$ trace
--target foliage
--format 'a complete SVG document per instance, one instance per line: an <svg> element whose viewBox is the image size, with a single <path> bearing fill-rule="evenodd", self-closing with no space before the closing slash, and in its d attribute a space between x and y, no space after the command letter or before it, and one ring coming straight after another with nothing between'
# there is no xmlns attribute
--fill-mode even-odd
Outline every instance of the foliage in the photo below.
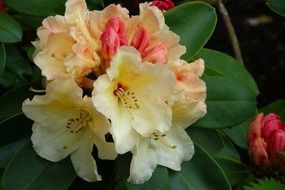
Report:
<svg viewBox="0 0 285 190"><path fill-rule="evenodd" d="M103 182L92 183L88 185L77 178L69 159L54 163L40 158L33 149L29 139L32 132L31 128L32 122L24 116L21 109L23 100L33 97L36 93L29 91L30 87L42 88L43 82L38 69L34 65L31 60L33 49L30 41L35 40L35 31L45 16L63 14L65 0L31 0L27 1L17 0L4 0L8 10L0 13L0 82L2 95L0 97L0 171L0 190L15 190L49 189L61 190L81 188L82 183L86 184L86 190L91 189L141 190L161 189L168 190L206 190L219 189L228 190L241 188L239 185L248 183L249 176L253 173L247 154L247 128L257 111L257 98L259 91L254 79L244 66L239 63L235 58L218 51L203 48L213 33L217 20L216 9L207 3L194 1L184 3L165 13L166 22L170 29L180 36L182 44L186 46L187 51L182 58L189 61L202 57L205 61L205 71L203 78L207 87L207 115L188 128L187 132L195 144L195 155L191 160L183 163L181 171L174 171L161 166L157 167L151 179L142 185L135 185L127 182L130 160L130 155L121 155L114 161L100 161L97 157L99 170L102 174ZM284 185L273 179L265 178L244 188L247 190L284 189ZM285 119L285 100L279 100L259 110L266 113L273 112L280 114L281 118ZM281 15L285 15L283 0L268 0L267 3L269 7ZM89 7L101 9L103 4L101 1L88 1ZM97 156L97 152L94 148L94 155Z"/></svg>

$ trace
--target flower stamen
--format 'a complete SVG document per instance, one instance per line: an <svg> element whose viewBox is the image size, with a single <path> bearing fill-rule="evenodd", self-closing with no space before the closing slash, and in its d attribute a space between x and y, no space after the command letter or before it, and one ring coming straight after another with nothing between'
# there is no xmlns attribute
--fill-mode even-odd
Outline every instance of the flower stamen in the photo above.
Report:
<svg viewBox="0 0 285 190"><path fill-rule="evenodd" d="M153 132L155 133L152 133L151 137L149 138L151 138L157 141L157 140L163 144L165 146L169 148L174 149L176 148L176 145L174 144L172 144L169 142L163 137L167 136L164 134L162 134L158 132Z"/></svg>
<svg viewBox="0 0 285 190"><path fill-rule="evenodd" d="M70 133L78 133L87 126L88 126L91 120L91 118L89 114L90 113L86 113L88 112L82 110L82 112L81 110L78 117L68 119L68 120L66 124L66 128L69 129Z"/></svg>
<svg viewBox="0 0 285 190"><path fill-rule="evenodd" d="M139 109L140 107L138 103L138 100L136 96L135 97L135 92L131 92L125 87L123 87L119 82L118 87L115 91L114 89L114 95L117 96L122 103L125 108L130 109Z"/></svg>

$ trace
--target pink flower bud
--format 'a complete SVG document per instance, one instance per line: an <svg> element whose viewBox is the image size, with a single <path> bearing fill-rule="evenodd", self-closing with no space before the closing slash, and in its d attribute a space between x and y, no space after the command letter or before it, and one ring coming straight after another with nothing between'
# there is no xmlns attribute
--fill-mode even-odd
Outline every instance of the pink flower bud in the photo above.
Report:
<svg viewBox="0 0 285 190"><path fill-rule="evenodd" d="M108 59L112 57L116 52L117 50L120 46L120 39L118 35L113 28L107 28L103 33L100 38L102 45L102 54L104 58Z"/></svg>
<svg viewBox="0 0 285 190"><path fill-rule="evenodd" d="M142 55L142 53L145 49L145 48L149 46L151 40L151 36L149 32L143 27L140 27L136 32L131 43L132 46L135 47Z"/></svg>
<svg viewBox="0 0 285 190"><path fill-rule="evenodd" d="M271 138L270 137L276 130L281 129L282 125L282 122L280 121L280 117L277 115L273 113L271 113L264 117L263 124L263 126L261 130L262 132L262 136L267 139Z"/></svg>
<svg viewBox="0 0 285 190"><path fill-rule="evenodd" d="M261 137L261 127L263 122L264 116L264 115L265 114L261 113L259 114L255 117L248 130L248 141L249 143L254 140L258 137Z"/></svg>
<svg viewBox="0 0 285 190"><path fill-rule="evenodd" d="M125 23L118 17L114 17L109 20L108 21L105 27L106 28L110 28L110 27L114 29L116 33L120 34L124 34L126 31Z"/></svg>
<svg viewBox="0 0 285 190"><path fill-rule="evenodd" d="M4 10L5 8L5 6L3 0L0 0L0 12Z"/></svg>
<svg viewBox="0 0 285 190"><path fill-rule="evenodd" d="M102 54L105 59L110 60L112 56L116 53L119 47L123 45L127 45L128 43L126 38L124 35L125 29L125 25L123 21L118 17L114 17L108 21L104 30L101 36L100 35L100 39L102 47Z"/></svg>
<svg viewBox="0 0 285 190"><path fill-rule="evenodd" d="M160 44L146 48L143 52L142 55L143 60L146 61L153 63L163 63L163 64L167 63L167 47L163 44Z"/></svg>
<svg viewBox="0 0 285 190"><path fill-rule="evenodd" d="M249 150L249 154L252 159L256 165L261 166L267 166L269 164L268 155L266 150L267 148L267 144L261 137L257 137L255 140L250 143Z"/></svg>
<svg viewBox="0 0 285 190"><path fill-rule="evenodd" d="M175 6L173 2L170 0L153 0L150 4L151 6L155 6L157 7L162 11L170 10L171 9Z"/></svg>
<svg viewBox="0 0 285 190"><path fill-rule="evenodd" d="M270 155L273 156L274 156L280 152L285 151L285 131L280 129L279 129L275 131L274 132L271 137L269 142L270 150Z"/></svg>
<svg viewBox="0 0 285 190"><path fill-rule="evenodd" d="M276 169L281 170L285 169L285 158L278 153L285 151L285 128L284 124L280 121L280 117L273 113L271 113L265 116L263 113L259 113L254 119L249 128L248 133L248 139L249 149L248 147L249 154L255 165L260 166L270 166Z"/></svg>

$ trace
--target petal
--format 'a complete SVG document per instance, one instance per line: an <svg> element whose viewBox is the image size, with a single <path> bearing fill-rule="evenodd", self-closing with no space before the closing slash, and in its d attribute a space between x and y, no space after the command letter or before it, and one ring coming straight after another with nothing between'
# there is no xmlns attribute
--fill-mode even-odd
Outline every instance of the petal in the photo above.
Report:
<svg viewBox="0 0 285 190"><path fill-rule="evenodd" d="M67 22L72 23L81 22L83 20L87 19L88 15L88 9L85 0L68 0L65 5L66 7L65 16L65 20L66 18Z"/></svg>
<svg viewBox="0 0 285 190"><path fill-rule="evenodd" d="M148 141L148 139L141 139L141 140L136 146L133 151L132 150L133 155L130 167L130 175L128 179L128 181L129 181L136 184L141 184L150 179L150 178L158 163L158 162L155 151L150 145Z"/></svg>
<svg viewBox="0 0 285 190"><path fill-rule="evenodd" d="M207 107L205 103L205 101L190 101L184 96L180 92L180 95L176 94L172 98L177 100L173 100L172 109L173 116L172 125L174 126L178 126L184 129L194 123L199 119L203 117L207 112Z"/></svg>
<svg viewBox="0 0 285 190"><path fill-rule="evenodd" d="M151 6L150 7L148 3L141 3L140 6L140 16L139 14L140 21L140 25L145 26L147 26L148 31L152 33L154 33L160 30L167 30L168 28L168 27L165 23L164 17L162 13L157 7Z"/></svg>
<svg viewBox="0 0 285 190"><path fill-rule="evenodd" d="M151 139L153 145L158 159L158 164L172 169L177 171L181 170L181 164L183 161L187 161L191 159L194 153L194 147L193 143L191 139L186 132L182 128L178 127L171 127L171 129L165 134L167 135L163 137L159 137L162 139L157 140Z"/></svg>
<svg viewBox="0 0 285 190"><path fill-rule="evenodd" d="M34 56L34 61L37 66L41 69L42 75L46 77L48 79L46 80L51 80L60 76L66 75L65 67L62 61L59 60L51 56L47 49L36 54L35 58Z"/></svg>
<svg viewBox="0 0 285 190"><path fill-rule="evenodd" d="M51 161L56 162L63 159L78 148L78 146L77 141L79 137L75 134L71 134L69 131L64 128L58 128L58 130L54 130L54 128L51 128L50 125L44 125L37 123L35 123L32 128L33 132L31 138L33 145L34 148L37 153L37 154L46 159Z"/></svg>
<svg viewBox="0 0 285 190"><path fill-rule="evenodd" d="M129 119L129 115L119 108L117 100L113 93L114 89L113 85L107 75L102 75L95 81L94 85L94 89L92 93L92 97L93 103L97 110L107 117L107 118L111 119L112 125L110 131L113 137L116 147L116 151L121 154L131 150L135 146L137 139L137 135L135 131L131 127Z"/></svg>
<svg viewBox="0 0 285 190"><path fill-rule="evenodd" d="M87 128L84 132L84 135L82 135L79 141L79 148L75 152L71 154L71 160L73 164L75 170L78 176L85 180L89 182L100 181L102 180L100 175L98 174L96 162L92 156L93 144L94 135L92 130Z"/></svg>

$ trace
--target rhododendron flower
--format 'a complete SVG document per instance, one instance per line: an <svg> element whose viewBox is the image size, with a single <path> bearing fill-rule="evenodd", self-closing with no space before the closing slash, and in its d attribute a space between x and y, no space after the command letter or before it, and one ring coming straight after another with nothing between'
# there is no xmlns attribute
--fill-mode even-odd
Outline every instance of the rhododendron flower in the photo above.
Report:
<svg viewBox="0 0 285 190"><path fill-rule="evenodd" d="M194 153L194 147L193 143L191 139L185 131L180 127L176 127L172 126L167 132L163 133L156 131L150 135L146 137L140 137L138 142L133 150L132 149L133 156L130 167L130 175L128 181L138 184L144 183L146 181L150 178L157 165L161 165L177 171L181 171L181 165L182 161L187 161L191 159Z"/></svg>
<svg viewBox="0 0 285 190"><path fill-rule="evenodd" d="M98 156L102 159L114 159L116 154L113 143L109 143L105 142L105 134L108 133L109 124L108 120L93 107L91 98L86 96L82 98L82 89L77 86L71 79L59 79L59 78L47 84L46 94L41 96L36 96L31 100L28 99L24 101L22 108L25 115L29 118L34 121L33 128L33 133L31 138L34 148L38 155L48 160L56 162L63 159L71 153L71 160L76 171L79 176L87 181L94 181L101 180L101 178L97 171L97 167L95 161L92 156L93 145L95 144L98 150Z"/></svg>
<svg viewBox="0 0 285 190"><path fill-rule="evenodd" d="M93 102L95 107L108 118L111 120L111 128L110 130L115 143L117 152L121 154L131 150L137 143L139 135L144 136L148 136L156 131L163 133L170 128L172 120L172 114L171 107L166 103L174 89L175 79L171 71L167 65L157 64L153 64L146 62L142 62L139 54L134 48L122 46L114 57L109 68L106 70L106 74L99 77L94 83L93 98Z"/></svg>
<svg viewBox="0 0 285 190"><path fill-rule="evenodd" d="M171 9L175 6L173 2L171 1L173 0L153 0L150 4L151 6L155 6L157 7L162 11L166 11Z"/></svg>
<svg viewBox="0 0 285 190"><path fill-rule="evenodd" d="M206 114L206 106L205 102L206 96L206 86L204 81L200 78L204 71L204 62L201 58L191 63L187 63L183 60L179 60L172 68L173 72L174 72L176 77L176 81L175 92L172 97L173 120L173 124L185 128L192 124Z"/></svg>
<svg viewBox="0 0 285 190"><path fill-rule="evenodd" d="M279 153L285 150L285 124L281 122L280 117L273 113L271 113L265 116L262 112L255 117L255 118L251 124L248 131L249 154L255 165L260 166L266 167L271 166L278 170L285 170L285 157Z"/></svg>

